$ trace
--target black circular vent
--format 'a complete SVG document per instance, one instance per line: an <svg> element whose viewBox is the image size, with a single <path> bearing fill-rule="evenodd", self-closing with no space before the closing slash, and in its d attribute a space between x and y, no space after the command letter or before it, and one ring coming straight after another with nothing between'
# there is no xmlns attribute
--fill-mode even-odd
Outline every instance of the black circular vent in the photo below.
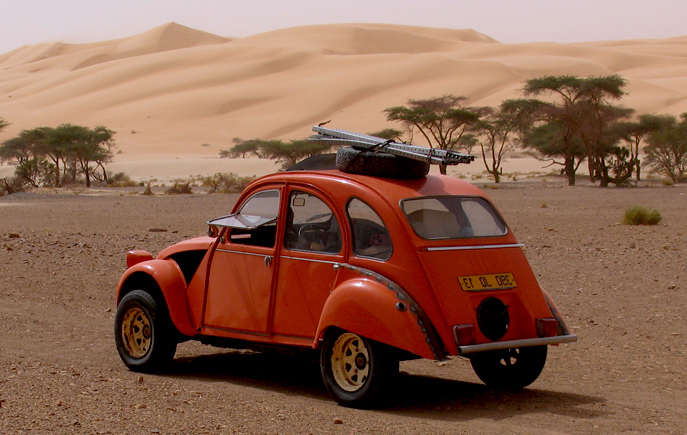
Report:
<svg viewBox="0 0 687 435"><path fill-rule="evenodd" d="M480 330L484 335L491 340L496 341L500 339L506 334L509 324L509 316L507 306L500 300L494 297L490 297L483 300L480 304L477 310L477 319Z"/></svg>

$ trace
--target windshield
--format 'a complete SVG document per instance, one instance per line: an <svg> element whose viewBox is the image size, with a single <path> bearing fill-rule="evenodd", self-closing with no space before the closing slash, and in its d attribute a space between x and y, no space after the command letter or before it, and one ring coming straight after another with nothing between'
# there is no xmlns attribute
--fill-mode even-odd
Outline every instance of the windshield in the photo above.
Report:
<svg viewBox="0 0 687 435"><path fill-rule="evenodd" d="M505 235L507 231L507 227L492 205L483 198L476 197L440 196L406 199L401 202L401 206L412 228L418 236L428 240L468 238L473 237L493 237Z"/></svg>

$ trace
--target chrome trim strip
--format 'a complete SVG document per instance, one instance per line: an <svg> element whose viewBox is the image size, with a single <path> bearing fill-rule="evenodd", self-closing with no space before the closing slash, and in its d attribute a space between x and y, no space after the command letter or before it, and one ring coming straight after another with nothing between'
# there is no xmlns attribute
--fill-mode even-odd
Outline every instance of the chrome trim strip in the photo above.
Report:
<svg viewBox="0 0 687 435"><path fill-rule="evenodd" d="M216 249L216 251L218 251L228 253L232 253L248 255L263 257L268 257L271 255L267 254L250 253L248 252L238 251L223 249Z"/></svg>
<svg viewBox="0 0 687 435"><path fill-rule="evenodd" d="M513 248L522 247L526 246L522 243L515 244L489 245L460 246L436 247L426 247L427 251L442 251L465 250L491 249L502 248Z"/></svg>
<svg viewBox="0 0 687 435"><path fill-rule="evenodd" d="M329 261L312 259L299 257L295 257L282 255L280 258L290 259L293 260L297 260L313 262L318 263L330 264L334 265L335 264L340 264L339 262L333 261Z"/></svg>
<svg viewBox="0 0 687 435"><path fill-rule="evenodd" d="M463 355L478 352L508 349L557 344L568 343L577 341L578 337L575 335L566 335L562 336L539 338L531 339L515 340L474 345L458 346L458 351L459 355Z"/></svg>

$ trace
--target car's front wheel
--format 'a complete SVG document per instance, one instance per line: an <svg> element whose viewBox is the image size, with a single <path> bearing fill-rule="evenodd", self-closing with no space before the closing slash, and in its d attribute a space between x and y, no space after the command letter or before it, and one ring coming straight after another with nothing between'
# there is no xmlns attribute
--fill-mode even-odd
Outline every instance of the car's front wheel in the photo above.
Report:
<svg viewBox="0 0 687 435"><path fill-rule="evenodd" d="M386 346L382 344L350 332L342 331L337 331L327 335L322 348L320 364L324 382L328 390L339 404L350 407L365 408L378 404L385 389L393 378L398 375L399 363Z"/></svg>
<svg viewBox="0 0 687 435"><path fill-rule="evenodd" d="M547 356L547 346L538 346L514 349L510 349L477 353L470 357L471 364L478 377L488 386L500 389L520 389L526 387L536 380L543 370Z"/></svg>
<svg viewBox="0 0 687 435"><path fill-rule="evenodd" d="M177 344L172 324L165 306L157 302L149 293L142 290L134 290L123 297L118 306L115 317L114 333L117 350L122 360L130 370L142 372L153 372L158 371L173 359Z"/></svg>

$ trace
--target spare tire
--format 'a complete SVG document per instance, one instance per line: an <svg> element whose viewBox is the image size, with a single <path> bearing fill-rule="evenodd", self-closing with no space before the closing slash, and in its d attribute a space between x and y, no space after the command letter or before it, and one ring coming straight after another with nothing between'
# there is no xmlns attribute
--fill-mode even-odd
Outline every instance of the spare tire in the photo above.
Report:
<svg viewBox="0 0 687 435"><path fill-rule="evenodd" d="M349 147L339 149L336 155L336 167L343 172L358 174L400 179L409 179L422 178L428 174L430 166L429 162L421 161L395 155L383 152L372 152L354 149Z"/></svg>

